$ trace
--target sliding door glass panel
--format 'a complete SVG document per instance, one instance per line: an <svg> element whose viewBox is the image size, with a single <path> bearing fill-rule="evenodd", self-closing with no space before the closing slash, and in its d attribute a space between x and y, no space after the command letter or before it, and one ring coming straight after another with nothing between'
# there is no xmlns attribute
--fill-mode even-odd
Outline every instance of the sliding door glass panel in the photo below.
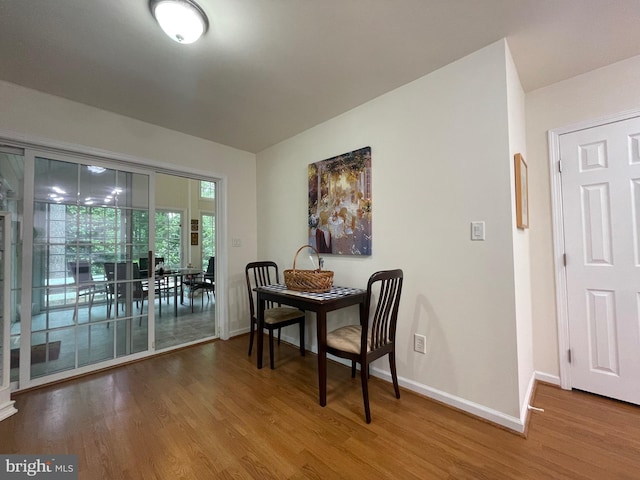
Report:
<svg viewBox="0 0 640 480"><path fill-rule="evenodd" d="M22 241L21 237L23 221L24 191L24 156L22 151L18 149L9 149L5 151L0 149L0 210L6 211L11 214L11 259L10 298L6 300L10 301L10 382L17 382L19 375L19 361L21 314L20 308L22 296L21 286L22 282L22 271L21 267L22 255Z"/></svg>
<svg viewBox="0 0 640 480"><path fill-rule="evenodd" d="M206 274L209 256L213 255L208 242L206 247L207 257L203 260L202 246L211 239L203 230L202 212L215 212L215 199L202 196L201 183L207 183L211 187L204 192L213 195L214 183L180 176L164 174L156 174L155 256L164 258L165 268L169 270L158 284L162 291L163 302L157 302L155 316L155 347L159 350L211 338L216 335L215 298L214 286Z"/></svg>
<svg viewBox="0 0 640 480"><path fill-rule="evenodd" d="M149 247L149 179L147 175L96 166L35 157L34 210L32 324L31 335L32 355L31 378L92 364L146 350L148 343L148 312L137 307L143 302L148 307L149 300L153 301L153 291L149 292L139 274L138 257L147 254Z"/></svg>

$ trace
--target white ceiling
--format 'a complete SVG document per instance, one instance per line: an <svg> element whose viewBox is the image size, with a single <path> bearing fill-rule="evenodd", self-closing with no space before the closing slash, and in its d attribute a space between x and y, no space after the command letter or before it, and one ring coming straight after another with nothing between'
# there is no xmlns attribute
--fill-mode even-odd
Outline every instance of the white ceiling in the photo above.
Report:
<svg viewBox="0 0 640 480"><path fill-rule="evenodd" d="M183 46L166 37L150 14L147 0L0 0L0 79L255 153L428 73L500 39L507 37L525 92L640 54L640 0L198 0L210 21L210 29L198 43Z"/></svg>

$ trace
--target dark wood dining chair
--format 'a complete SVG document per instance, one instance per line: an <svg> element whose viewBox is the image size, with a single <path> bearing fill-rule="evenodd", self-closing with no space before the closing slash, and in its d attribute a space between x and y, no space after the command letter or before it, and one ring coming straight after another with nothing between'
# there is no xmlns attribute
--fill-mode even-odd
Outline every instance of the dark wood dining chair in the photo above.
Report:
<svg viewBox="0 0 640 480"><path fill-rule="evenodd" d="M273 331L278 329L278 345L280 344L281 328L290 325L299 324L300 332L300 355L305 356L305 312L294 307L284 306L270 302L266 302L264 316L264 328L268 330L269 338L270 369L274 369L274 340ZM257 287L279 283L278 265L272 261L259 261L247 264L245 270L246 283L249 298L250 316L250 342L248 355L251 355L254 338L258 323L253 289ZM260 336L264 332L257 332Z"/></svg>
<svg viewBox="0 0 640 480"><path fill-rule="evenodd" d="M208 260L208 265L204 275L204 281L208 282L211 284L215 285L215 256L210 256Z"/></svg>
<svg viewBox="0 0 640 480"><path fill-rule="evenodd" d="M209 293L213 294L215 300L215 257L211 256L208 260L208 264L207 269L203 275L201 280L196 280L194 284L194 290L200 289L205 290L209 299Z"/></svg>
<svg viewBox="0 0 640 480"><path fill-rule="evenodd" d="M201 294L201 299L202 307L204 307L204 296L203 292L206 292L208 301L210 292L211 292L215 301L215 257L211 256L208 260L207 270L201 275L190 275L185 278L182 284L191 290L190 299L192 314L193 312L193 300L194 296L193 294L199 290L202 290Z"/></svg>
<svg viewBox="0 0 640 480"><path fill-rule="evenodd" d="M143 283L139 268L137 263L121 262L117 263L111 262L105 262L104 267L107 280L106 288L107 296L107 318L110 318L111 308L115 305L115 311L114 316L117 316L120 303L123 307L126 300L128 287L131 300L135 300L137 306L140 306L140 313L142 314L144 306L144 300L148 298L148 288ZM128 275L133 275L134 282L124 282L131 277ZM141 316L139 324L143 323ZM128 272L131 268L131 273Z"/></svg>
<svg viewBox="0 0 640 480"><path fill-rule="evenodd" d="M355 377L356 363L360 363L363 399L364 403L366 422L371 423L368 389L369 366L371 362L386 355L389 356L390 369L396 398L401 398L397 378L395 351L396 329L403 279L403 270L397 269L373 273L368 282L364 309L360 320L360 324L341 327L327 334L327 353L351 360L352 364L352 377Z"/></svg>
<svg viewBox="0 0 640 480"><path fill-rule="evenodd" d="M110 318L112 306L115 302L116 314L117 312L118 304L116 295L115 294L115 262L105 262L103 266L104 266L105 278L107 279L107 283L105 284L107 303L107 318ZM109 327L109 323L107 323L107 328Z"/></svg>
<svg viewBox="0 0 640 480"><path fill-rule="evenodd" d="M175 277L168 275L161 275L161 272L167 272L167 267L165 264L165 257L160 257L156 256L154 259L154 273L156 285L156 293L160 302L162 301L162 293L165 292L167 305L169 304L170 294L170 289L178 287L175 281ZM146 274L142 272L143 268L140 265L141 276L148 277L148 270ZM162 270L157 269L159 265L162 265ZM174 285L170 285L172 280L173 280ZM148 259L146 263L148 264Z"/></svg>
<svg viewBox="0 0 640 480"><path fill-rule="evenodd" d="M149 292L148 285L143 284L138 264L134 262L131 266L134 282L132 282L132 290L131 294L133 299L136 301L136 306L140 301L140 314L144 313L143 312L145 298L148 299ZM162 290L156 287L156 293L160 295ZM139 325L142 325L142 315L139 320ZM126 272L126 267L123 263L123 271ZM122 264L118 264L119 269ZM159 301L162 301L161 295Z"/></svg>

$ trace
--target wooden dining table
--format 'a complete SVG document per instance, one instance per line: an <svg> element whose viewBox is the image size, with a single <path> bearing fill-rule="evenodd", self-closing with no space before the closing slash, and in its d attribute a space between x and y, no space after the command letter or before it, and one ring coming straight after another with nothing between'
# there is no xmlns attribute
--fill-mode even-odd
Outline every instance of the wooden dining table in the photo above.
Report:
<svg viewBox="0 0 640 480"><path fill-rule="evenodd" d="M330 291L323 293L302 292L290 290L283 284L275 284L255 288L257 295L258 332L263 332L265 306L267 301L295 307L305 311L316 312L318 350L319 402L322 407L326 405L327 356L326 349L327 327L326 318L328 312L355 305L359 305L359 314L362 315L365 306L366 290L357 288L333 286ZM264 335L258 334L257 339L257 368L261 369L263 365L263 345Z"/></svg>

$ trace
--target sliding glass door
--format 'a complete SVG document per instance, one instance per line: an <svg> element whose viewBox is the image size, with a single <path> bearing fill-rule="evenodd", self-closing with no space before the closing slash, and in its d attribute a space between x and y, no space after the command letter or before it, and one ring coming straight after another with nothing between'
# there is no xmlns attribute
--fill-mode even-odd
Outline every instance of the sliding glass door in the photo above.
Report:
<svg viewBox="0 0 640 480"><path fill-rule="evenodd" d="M217 336L215 274L215 182L155 171L127 163L55 149L23 148L0 145L0 209L10 212L11 223L10 334L10 378L13 389L28 388L150 355L155 352L209 340Z"/></svg>
<svg viewBox="0 0 640 480"><path fill-rule="evenodd" d="M149 348L149 305L153 305L155 289L149 287L149 279L141 277L138 258L147 258L150 248L149 175L93 165L40 157L35 157L34 182L31 311L31 379L145 351Z"/></svg>

